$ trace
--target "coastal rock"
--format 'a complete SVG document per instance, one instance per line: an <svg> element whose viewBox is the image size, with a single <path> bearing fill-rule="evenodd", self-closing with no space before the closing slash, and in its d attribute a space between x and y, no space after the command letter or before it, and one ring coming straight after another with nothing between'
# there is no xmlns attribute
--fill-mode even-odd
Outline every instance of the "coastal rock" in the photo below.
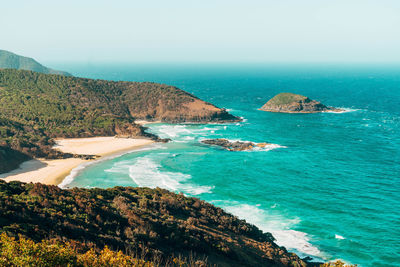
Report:
<svg viewBox="0 0 400 267"><path fill-rule="evenodd" d="M247 142L241 141L230 141L227 139L219 138L217 139L209 139L201 141L201 142L205 144L219 146L227 150L232 151L245 151L254 149L256 147L264 148L268 145L271 145L268 143L256 143L245 141Z"/></svg>
<svg viewBox="0 0 400 267"><path fill-rule="evenodd" d="M327 106L315 100L311 100L310 98L298 94L288 93L281 93L276 95L260 108L260 110L264 111L286 113L314 113L331 111L332 112L343 112L344 110L332 107Z"/></svg>

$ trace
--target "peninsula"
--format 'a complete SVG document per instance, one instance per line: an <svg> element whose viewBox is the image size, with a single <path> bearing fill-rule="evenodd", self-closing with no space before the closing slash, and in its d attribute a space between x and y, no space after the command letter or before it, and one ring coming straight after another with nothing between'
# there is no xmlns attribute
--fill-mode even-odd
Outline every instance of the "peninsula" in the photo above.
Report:
<svg viewBox="0 0 400 267"><path fill-rule="evenodd" d="M35 158L50 160L71 158L78 157L73 153L52 148L56 145L55 139L68 138L110 137L148 139L155 141L166 141L146 132L146 128L134 122L138 120L169 122L188 122L199 123L240 121L241 119L230 114L224 109L219 108L173 86L148 82L119 82L89 79L46 74L23 70L3 69L0 73L0 173L8 172L17 168L22 162Z"/></svg>
<svg viewBox="0 0 400 267"><path fill-rule="evenodd" d="M311 99L305 96L297 94L289 93L280 93L272 98L265 104L259 109L263 111L285 113L307 113L330 112L342 112L345 110L327 106L315 100L311 100Z"/></svg>

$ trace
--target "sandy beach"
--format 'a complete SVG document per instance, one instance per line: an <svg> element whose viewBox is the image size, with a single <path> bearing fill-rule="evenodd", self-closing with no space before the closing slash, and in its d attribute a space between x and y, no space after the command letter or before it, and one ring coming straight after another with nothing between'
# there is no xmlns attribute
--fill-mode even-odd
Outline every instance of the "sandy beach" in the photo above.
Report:
<svg viewBox="0 0 400 267"><path fill-rule="evenodd" d="M147 124L151 124L162 123L162 121L152 121L140 120L136 120L135 123L138 124L142 125L142 126Z"/></svg>
<svg viewBox="0 0 400 267"><path fill-rule="evenodd" d="M89 161L76 158L69 158L67 159L48 160L42 159L34 159L23 163L19 168L8 173L2 174L0 176L3 179L7 181L12 181L16 180L24 182L38 182L46 184L55 185L60 184L65 177L75 168L81 164ZM96 155L101 157L132 150L153 143L154 141L147 139L117 138L115 137L94 137L90 138L82 138L60 139L56 139L56 145L54 148L66 153L89 155Z"/></svg>

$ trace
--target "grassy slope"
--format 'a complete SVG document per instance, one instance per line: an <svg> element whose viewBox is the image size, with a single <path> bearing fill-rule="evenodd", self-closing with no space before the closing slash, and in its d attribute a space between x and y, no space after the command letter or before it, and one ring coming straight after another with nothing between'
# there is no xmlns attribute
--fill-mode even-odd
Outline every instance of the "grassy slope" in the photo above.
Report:
<svg viewBox="0 0 400 267"><path fill-rule="evenodd" d="M288 93L280 93L268 101L267 103L273 105L284 105L303 100L307 99L307 97L298 94Z"/></svg>

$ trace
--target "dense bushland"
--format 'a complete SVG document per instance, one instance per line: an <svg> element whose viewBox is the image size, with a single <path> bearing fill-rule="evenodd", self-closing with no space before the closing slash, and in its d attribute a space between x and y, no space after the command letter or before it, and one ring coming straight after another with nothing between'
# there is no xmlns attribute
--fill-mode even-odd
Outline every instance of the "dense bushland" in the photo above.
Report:
<svg viewBox="0 0 400 267"><path fill-rule="evenodd" d="M167 261L179 255L184 258L193 255L201 259L207 258L209 263L224 266L307 266L304 262L295 255L276 245L271 234L262 232L256 227L225 212L221 209L195 198L190 198L161 189L118 187L107 189L75 189L63 190L55 186L0 181L0 231L12 237L22 236L37 242L44 240L67 242L83 253L91 249L99 253L105 246L114 251L122 250L127 256L146 255L146 260L157 258Z"/></svg>

